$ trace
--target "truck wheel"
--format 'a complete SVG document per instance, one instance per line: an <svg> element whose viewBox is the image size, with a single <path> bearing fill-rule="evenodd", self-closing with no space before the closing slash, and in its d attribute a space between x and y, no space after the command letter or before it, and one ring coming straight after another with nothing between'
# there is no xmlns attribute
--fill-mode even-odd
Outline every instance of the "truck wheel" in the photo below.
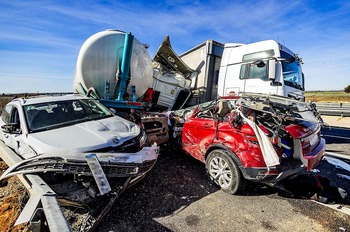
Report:
<svg viewBox="0 0 350 232"><path fill-rule="evenodd" d="M224 150L217 149L210 152L206 160L206 168L210 178L213 182L217 185L225 192L232 194L234 194L242 192L246 181L243 176L237 164L233 158L227 154Z"/></svg>

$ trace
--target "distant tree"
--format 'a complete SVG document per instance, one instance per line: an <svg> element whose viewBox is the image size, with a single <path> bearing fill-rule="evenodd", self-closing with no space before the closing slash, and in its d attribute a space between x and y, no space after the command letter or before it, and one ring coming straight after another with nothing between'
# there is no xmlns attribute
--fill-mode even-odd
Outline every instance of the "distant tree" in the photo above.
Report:
<svg viewBox="0 0 350 232"><path fill-rule="evenodd" d="M350 85L348 85L348 86L344 88L344 90L346 93L350 93Z"/></svg>

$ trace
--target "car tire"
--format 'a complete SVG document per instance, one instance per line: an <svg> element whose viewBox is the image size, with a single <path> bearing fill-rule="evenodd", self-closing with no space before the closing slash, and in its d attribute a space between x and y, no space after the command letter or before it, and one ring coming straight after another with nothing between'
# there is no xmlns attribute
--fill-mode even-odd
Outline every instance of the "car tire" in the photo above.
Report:
<svg viewBox="0 0 350 232"><path fill-rule="evenodd" d="M210 179L224 191L230 194L234 194L241 193L244 189L245 183L246 181L243 176L238 166L237 161L223 150L221 149L216 149L211 151L207 157L206 162L206 169Z"/></svg>

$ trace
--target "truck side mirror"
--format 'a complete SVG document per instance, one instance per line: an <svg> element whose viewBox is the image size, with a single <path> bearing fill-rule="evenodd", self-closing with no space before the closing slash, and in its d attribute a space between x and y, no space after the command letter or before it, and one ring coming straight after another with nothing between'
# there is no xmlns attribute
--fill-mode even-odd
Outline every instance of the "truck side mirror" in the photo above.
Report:
<svg viewBox="0 0 350 232"><path fill-rule="evenodd" d="M260 68L267 66L266 65L264 61L262 60L255 60L257 61L253 62L253 64Z"/></svg>
<svg viewBox="0 0 350 232"><path fill-rule="evenodd" d="M268 61L268 79L271 80L275 80L276 76L275 77L276 73L276 61L273 59L269 60Z"/></svg>

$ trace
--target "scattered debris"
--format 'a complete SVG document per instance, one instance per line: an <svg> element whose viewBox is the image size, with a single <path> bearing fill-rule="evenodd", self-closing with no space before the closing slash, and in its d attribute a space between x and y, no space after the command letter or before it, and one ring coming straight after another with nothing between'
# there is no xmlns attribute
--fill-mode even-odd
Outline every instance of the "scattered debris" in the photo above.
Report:
<svg viewBox="0 0 350 232"><path fill-rule="evenodd" d="M347 192L343 189L332 185L329 179L318 174L314 175L315 174L300 174L284 179L282 182L284 189L290 193L299 197L315 200L325 203L331 204L338 203L345 203L347 196Z"/></svg>

